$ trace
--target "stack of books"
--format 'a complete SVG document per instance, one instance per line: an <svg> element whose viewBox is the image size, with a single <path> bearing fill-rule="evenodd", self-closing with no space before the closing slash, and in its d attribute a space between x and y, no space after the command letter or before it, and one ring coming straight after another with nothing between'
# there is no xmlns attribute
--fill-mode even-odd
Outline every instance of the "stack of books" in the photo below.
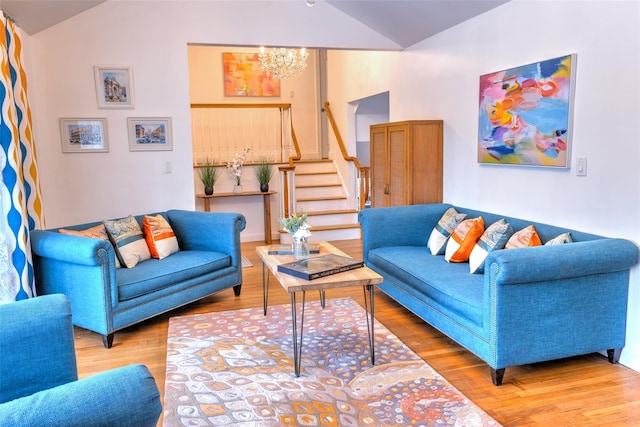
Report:
<svg viewBox="0 0 640 427"><path fill-rule="evenodd" d="M311 280L351 270L363 267L364 265L363 261L351 258L333 254L329 254L318 257L314 257L306 259L278 265L278 271L298 277L307 280Z"/></svg>

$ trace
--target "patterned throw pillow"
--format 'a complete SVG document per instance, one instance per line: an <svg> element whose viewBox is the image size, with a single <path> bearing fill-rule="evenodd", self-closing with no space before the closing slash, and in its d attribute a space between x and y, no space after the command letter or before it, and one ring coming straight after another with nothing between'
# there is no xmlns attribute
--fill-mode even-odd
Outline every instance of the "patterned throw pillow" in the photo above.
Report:
<svg viewBox="0 0 640 427"><path fill-rule="evenodd" d="M72 235L90 238L93 238L105 240L111 243L109 237L103 224L99 224L99 225L83 230L59 229L58 231L63 234L67 234ZM116 267L120 269L121 265L118 258L116 253L115 261Z"/></svg>
<svg viewBox="0 0 640 427"><path fill-rule="evenodd" d="M170 225L161 214L154 216L145 215L143 219L143 233L148 247L152 257L158 259L163 259L170 255L179 251L178 241Z"/></svg>
<svg viewBox="0 0 640 427"><path fill-rule="evenodd" d="M129 268L135 267L140 262L151 258L151 256L141 229L135 218L131 216L117 220L105 220L104 224L110 239L115 248L121 264Z"/></svg>
<svg viewBox="0 0 640 427"><path fill-rule="evenodd" d="M484 261L490 252L504 248L507 241L513 233L513 227L503 219L501 219L488 227L483 234L474 247L469 257L470 273L484 273Z"/></svg>
<svg viewBox="0 0 640 427"><path fill-rule="evenodd" d="M556 237L546 242L545 245L556 245L568 243L572 243L573 241L570 232L565 232L567 233L563 233Z"/></svg>
<svg viewBox="0 0 640 427"><path fill-rule="evenodd" d="M505 249L521 248L526 247L541 246L541 241L533 225L531 225L515 233L510 237L505 246Z"/></svg>
<svg viewBox="0 0 640 427"><path fill-rule="evenodd" d="M463 221L456 227L447 243L445 253L445 260L449 262L464 262L468 261L471 252L479 238L481 237L484 231L484 221L482 217L471 219L467 219Z"/></svg>
<svg viewBox="0 0 640 427"><path fill-rule="evenodd" d="M446 211L432 231L428 241L427 246L432 254L433 255L440 255L444 253L447 241L458 224L466 218L466 214L459 213L452 207Z"/></svg>

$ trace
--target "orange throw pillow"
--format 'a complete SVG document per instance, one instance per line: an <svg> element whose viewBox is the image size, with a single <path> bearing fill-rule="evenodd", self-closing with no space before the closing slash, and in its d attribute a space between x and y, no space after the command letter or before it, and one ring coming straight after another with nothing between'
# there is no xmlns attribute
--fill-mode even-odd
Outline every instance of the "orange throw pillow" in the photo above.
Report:
<svg viewBox="0 0 640 427"><path fill-rule="evenodd" d="M484 232L484 221L482 217L464 220L456 227L449 240L445 252L445 260L449 262L464 262L468 261L473 248Z"/></svg>
<svg viewBox="0 0 640 427"><path fill-rule="evenodd" d="M106 231L104 224L102 224L83 230L62 229L62 228L58 230L60 233L65 234L73 235L83 237L99 239L105 240L111 243ZM121 268L121 265L116 254L115 259L116 268Z"/></svg>
<svg viewBox="0 0 640 427"><path fill-rule="evenodd" d="M155 216L144 215L142 224L144 236L152 258L161 259L165 258L170 255L179 251L177 239L169 223L159 214Z"/></svg>
<svg viewBox="0 0 640 427"><path fill-rule="evenodd" d="M533 225L531 225L513 234L506 244L504 249L509 249L526 247L541 246L541 241Z"/></svg>

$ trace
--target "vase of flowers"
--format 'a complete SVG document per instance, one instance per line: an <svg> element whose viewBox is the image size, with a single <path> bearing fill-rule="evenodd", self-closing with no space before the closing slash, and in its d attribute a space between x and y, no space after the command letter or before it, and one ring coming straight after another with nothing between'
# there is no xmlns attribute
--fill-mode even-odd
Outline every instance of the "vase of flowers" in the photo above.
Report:
<svg viewBox="0 0 640 427"><path fill-rule="evenodd" d="M246 155L251 150L248 148L244 148L240 153L236 153L234 158L232 162L227 162L227 171L231 177L235 182L233 190L234 193L242 193L242 171L243 165L246 159Z"/></svg>
<svg viewBox="0 0 640 427"><path fill-rule="evenodd" d="M308 258L310 253L309 250L308 239L311 235L310 230L310 226L307 222L307 213L298 213L300 214L295 214L287 218L282 218L280 221L284 229L293 236L292 250L294 258L296 260Z"/></svg>

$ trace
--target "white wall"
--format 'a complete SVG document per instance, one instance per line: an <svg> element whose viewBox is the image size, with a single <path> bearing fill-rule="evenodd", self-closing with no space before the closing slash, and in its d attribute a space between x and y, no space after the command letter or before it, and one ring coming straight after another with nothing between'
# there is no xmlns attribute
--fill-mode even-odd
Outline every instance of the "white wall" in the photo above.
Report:
<svg viewBox="0 0 640 427"><path fill-rule="evenodd" d="M578 1L535 2L515 0L413 46L402 54L330 51L329 97L335 110L346 108L349 101L389 89L391 120L424 119L444 119L444 200L451 203L569 227L595 233L640 241L640 146L636 129L640 119L640 2ZM575 168L559 170L536 168L479 165L476 160L479 75L572 53L577 53L577 78L574 116L572 158L588 156L588 176L576 177ZM626 347L622 354L622 363L640 371L640 278L637 266L632 270ZM343 118L346 114L334 111L335 116ZM349 126L344 119L339 124L342 128Z"/></svg>
<svg viewBox="0 0 640 427"><path fill-rule="evenodd" d="M361 48L379 47L393 50L397 45L323 2L310 9L301 1L117 1L111 0L24 40L31 54L30 92L43 195L44 212L48 227L61 226L83 222L175 208L194 209L196 202L192 167L189 95L188 43L226 45ZM109 110L97 108L93 67L100 64L129 65L133 70L135 109ZM60 117L77 118L105 117L108 123L109 153L62 153L58 121ZM126 117L159 117L172 117L174 151L129 152ZM262 207L259 199L244 198L225 203L224 209L242 211L247 217L247 228L242 235L243 240L259 240L263 237ZM172 173L164 173L167 161L172 164ZM279 212L274 201L272 216L277 219ZM330 31L326 29L327 21L336 26Z"/></svg>

